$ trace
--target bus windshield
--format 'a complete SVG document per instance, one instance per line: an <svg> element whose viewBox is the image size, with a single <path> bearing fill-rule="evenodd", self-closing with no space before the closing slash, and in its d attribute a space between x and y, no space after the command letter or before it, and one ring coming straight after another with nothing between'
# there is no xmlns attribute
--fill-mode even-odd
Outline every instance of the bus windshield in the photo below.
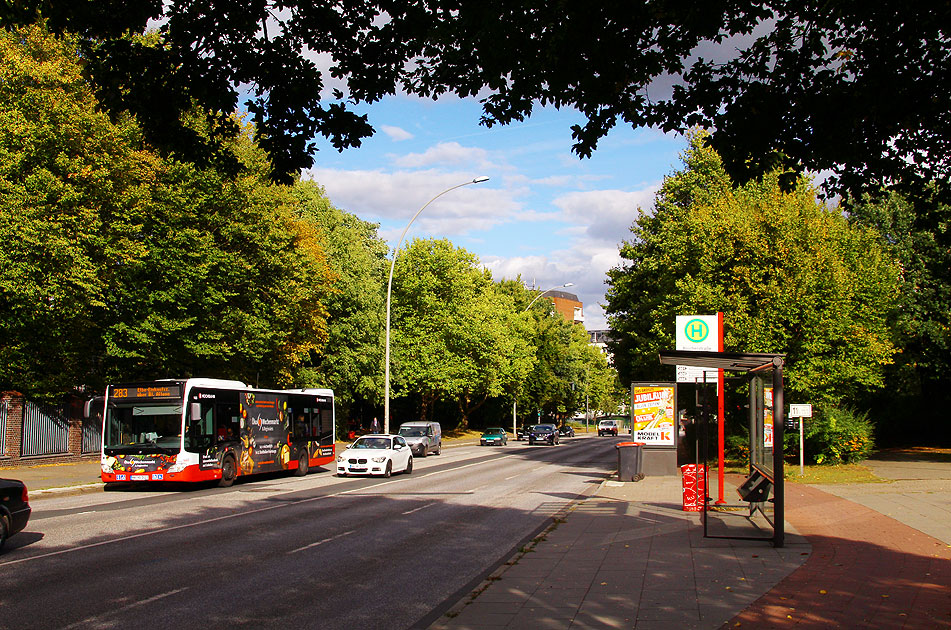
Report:
<svg viewBox="0 0 951 630"><path fill-rule="evenodd" d="M143 448L160 452L177 453L181 446L182 416L183 408L181 404L139 404L109 405L105 422L104 447L107 452L117 452L128 449L139 450Z"/></svg>

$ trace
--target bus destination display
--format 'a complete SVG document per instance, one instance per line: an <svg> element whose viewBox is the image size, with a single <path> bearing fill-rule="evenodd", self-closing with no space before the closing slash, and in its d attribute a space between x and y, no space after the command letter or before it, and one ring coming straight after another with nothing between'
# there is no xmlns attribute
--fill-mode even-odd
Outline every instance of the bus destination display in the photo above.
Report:
<svg viewBox="0 0 951 630"><path fill-rule="evenodd" d="M148 386L116 386L111 388L110 395L111 399L146 399L167 398L180 399L182 395L181 385L175 384L174 385Z"/></svg>

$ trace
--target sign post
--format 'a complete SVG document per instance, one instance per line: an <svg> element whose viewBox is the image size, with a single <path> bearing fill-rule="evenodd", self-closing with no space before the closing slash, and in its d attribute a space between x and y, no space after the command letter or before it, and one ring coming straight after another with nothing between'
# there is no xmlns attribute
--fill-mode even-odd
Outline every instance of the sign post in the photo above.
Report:
<svg viewBox="0 0 951 630"><path fill-rule="evenodd" d="M723 352L723 313L719 312L715 315L692 315L676 317L676 350L711 352ZM717 504L724 504L724 428L725 424L724 387L724 374L722 369L691 368L687 366L677 366L677 382L690 382L717 383L718 397L718 495Z"/></svg>
<svg viewBox="0 0 951 630"><path fill-rule="evenodd" d="M812 404L790 404L789 418L799 418L799 444L800 466L800 476L804 476L804 451L803 447L804 441L804 424L803 419L812 417Z"/></svg>

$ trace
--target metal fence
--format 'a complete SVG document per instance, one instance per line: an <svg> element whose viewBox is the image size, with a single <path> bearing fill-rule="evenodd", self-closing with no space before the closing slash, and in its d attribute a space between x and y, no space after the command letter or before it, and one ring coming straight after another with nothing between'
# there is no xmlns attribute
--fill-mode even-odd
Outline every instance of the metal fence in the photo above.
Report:
<svg viewBox="0 0 951 630"><path fill-rule="evenodd" d="M84 420L82 426L82 454L100 452L102 439L102 424L91 419L89 420Z"/></svg>
<svg viewBox="0 0 951 630"><path fill-rule="evenodd" d="M0 458L7 455L6 435L7 433L7 421L9 405L8 400L2 400L0 403Z"/></svg>
<svg viewBox="0 0 951 630"><path fill-rule="evenodd" d="M21 451L22 457L68 453L68 406L41 405L24 400Z"/></svg>

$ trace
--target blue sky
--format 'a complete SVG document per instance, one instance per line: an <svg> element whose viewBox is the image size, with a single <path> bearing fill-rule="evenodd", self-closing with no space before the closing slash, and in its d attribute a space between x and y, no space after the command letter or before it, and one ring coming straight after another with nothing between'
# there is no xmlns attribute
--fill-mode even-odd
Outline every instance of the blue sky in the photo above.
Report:
<svg viewBox="0 0 951 630"><path fill-rule="evenodd" d="M335 206L380 225L380 233L393 247L412 215L431 198L449 187L485 174L490 181L457 189L439 198L415 221L406 238L445 238L476 254L496 279L517 277L545 289L572 281L571 289L584 304L587 329L606 328L603 311L606 271L619 263L618 246L627 237L638 207L648 209L664 176L681 167L680 154L687 147L684 137L646 129L615 128L602 142L592 158L581 160L571 152L571 125L584 121L576 111L539 108L526 122L488 129L479 125L481 110L476 99L443 98L437 102L397 95L363 109L377 133L360 147L339 153L328 144L320 145L315 166L304 174L323 185Z"/></svg>

